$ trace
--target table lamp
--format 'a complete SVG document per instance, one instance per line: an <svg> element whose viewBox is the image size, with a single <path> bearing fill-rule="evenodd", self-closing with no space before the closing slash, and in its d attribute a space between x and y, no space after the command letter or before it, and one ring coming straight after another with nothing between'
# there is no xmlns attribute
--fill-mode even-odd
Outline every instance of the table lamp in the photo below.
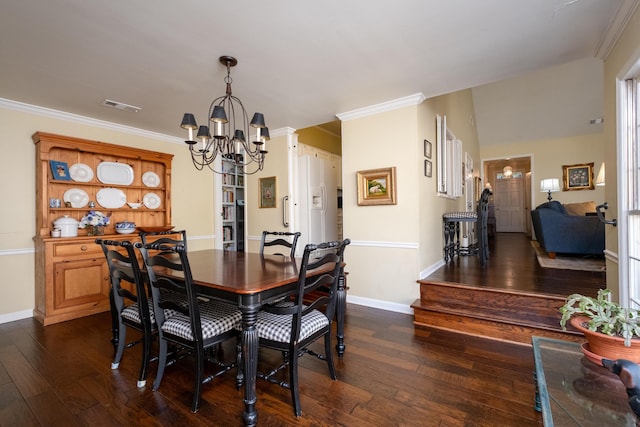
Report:
<svg viewBox="0 0 640 427"><path fill-rule="evenodd" d="M552 199L551 193L560 191L559 183L559 179L552 178L554 179L545 179L541 180L540 187L540 191L543 192L548 192L548 201L551 201Z"/></svg>

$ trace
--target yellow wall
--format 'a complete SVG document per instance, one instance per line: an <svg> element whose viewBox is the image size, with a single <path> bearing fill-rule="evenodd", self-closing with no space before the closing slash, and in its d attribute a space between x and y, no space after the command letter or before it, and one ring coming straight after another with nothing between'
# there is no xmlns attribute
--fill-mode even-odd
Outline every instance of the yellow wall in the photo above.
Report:
<svg viewBox="0 0 640 427"><path fill-rule="evenodd" d="M339 136L333 135L326 132L317 127L311 127L297 130L298 138L298 142L315 147L334 154L341 155L341 137Z"/></svg>
<svg viewBox="0 0 640 427"><path fill-rule="evenodd" d="M615 218L620 217L617 208L618 200L617 193L618 189L615 178L618 174L617 165L617 158L616 131L617 120L616 97L617 80L626 77L621 74L626 71L632 63L640 59L640 8L634 14L612 51L605 62L604 101L604 137L606 148L605 155L607 179L605 189L605 198L609 203L608 217ZM614 260L618 255L618 228L606 226L606 251L611 252L612 257L607 257L607 288L611 290L617 300L619 293L618 263Z"/></svg>
<svg viewBox="0 0 640 427"><path fill-rule="evenodd" d="M463 144L462 153L468 152L474 161L474 174L478 175L480 160L477 132L473 124L475 115L473 109L471 90L464 90L458 92L426 100L420 107L419 122L422 138L432 142L432 161L433 173L432 178L426 178L423 172L418 181L420 201L419 216L420 270L424 271L442 260L443 255L442 216L443 212L460 211L465 211L465 198L463 197L454 200L438 196L437 189L436 144L436 115L446 115L448 128ZM423 144L419 143L417 148L416 155L418 162L416 166L420 170L424 169L424 153Z"/></svg>
<svg viewBox="0 0 640 427"><path fill-rule="evenodd" d="M283 197L289 194L288 183L289 179L288 162L288 139L292 137L289 133L273 136L268 143L268 152L263 170L255 174L246 176L245 182L247 234L247 252L258 252L262 230L277 231L285 231L285 227L282 225ZM259 208L259 178L276 176L276 208Z"/></svg>
<svg viewBox="0 0 640 427"><path fill-rule="evenodd" d="M463 141L463 152L468 152L479 162L477 135L469 119L473 109L470 91L463 91L425 101L421 104L342 122L342 163L344 235L353 241L345 253L348 272L349 298L360 298L407 306L419 297L419 286L416 282L424 270L442 264L442 213L464 207L464 199L452 200L439 197L436 190L436 155L435 132L436 114L447 115L448 125L458 138ZM358 171L394 166L397 170L397 205L358 206L356 175ZM424 174L424 138L433 143L433 178L427 178Z"/></svg>
<svg viewBox="0 0 640 427"><path fill-rule="evenodd" d="M190 238L196 239L188 244L195 250L213 247L214 227L212 210L214 193L212 173L203 171L199 173L194 169L183 143L178 140L174 143L146 136L138 136L123 132L0 107L0 144L3 154L3 166L0 170L0 181L2 200L0 204L0 269L3 273L3 279L0 283L0 322L3 315L30 312L34 305L34 244L33 239L35 232L35 146L30 137L37 131L48 132L152 150L174 154L172 183L173 223L176 227L188 229Z"/></svg>
<svg viewBox="0 0 640 427"><path fill-rule="evenodd" d="M602 133L563 138L531 141L514 144L482 145L480 152L483 159L490 159L531 155L531 160L533 208L547 201L548 193L539 192L539 180L550 178L557 178L562 182L563 173L561 166L594 162L594 174L597 174L599 166L605 158L605 148L604 137ZM552 198L562 203L573 203L587 201L593 201L598 205L605 201L604 187L595 186L595 190L563 191L552 193ZM609 180L613 180L613 176L608 172Z"/></svg>
<svg viewBox="0 0 640 427"><path fill-rule="evenodd" d="M418 288L415 282L419 272L417 247L419 236L417 185L421 170L416 167L415 153L418 142L418 105L397 110L342 122L343 236L352 240L352 245L346 249L345 258L347 264L349 295L409 305L418 297ZM356 173L361 170L396 167L397 205L358 206Z"/></svg>

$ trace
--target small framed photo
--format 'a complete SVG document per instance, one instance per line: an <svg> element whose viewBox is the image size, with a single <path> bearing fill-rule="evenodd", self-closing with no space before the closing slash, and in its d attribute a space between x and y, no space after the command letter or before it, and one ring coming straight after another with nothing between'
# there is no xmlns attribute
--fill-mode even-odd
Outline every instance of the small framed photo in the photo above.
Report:
<svg viewBox="0 0 640 427"><path fill-rule="evenodd" d="M396 167L386 168L367 170L357 172L358 205L362 206L369 205L396 205Z"/></svg>
<svg viewBox="0 0 640 427"><path fill-rule="evenodd" d="M65 162L50 160L50 166L52 173L53 178L56 180L64 180L68 181L71 180L71 176L70 176L67 163Z"/></svg>
<svg viewBox="0 0 640 427"><path fill-rule="evenodd" d="M261 178L259 180L259 208L276 208L276 177L275 176L271 177Z"/></svg>
<svg viewBox="0 0 640 427"><path fill-rule="evenodd" d="M425 160L424 163L424 172L425 176L431 178L432 176L432 162L429 160Z"/></svg>
<svg viewBox="0 0 640 427"><path fill-rule="evenodd" d="M424 142L424 155L427 159L431 159L432 157L432 143L425 139Z"/></svg>
<svg viewBox="0 0 640 427"><path fill-rule="evenodd" d="M585 189L594 190L594 182L593 171L594 163L570 165L563 165L563 191L583 190Z"/></svg>

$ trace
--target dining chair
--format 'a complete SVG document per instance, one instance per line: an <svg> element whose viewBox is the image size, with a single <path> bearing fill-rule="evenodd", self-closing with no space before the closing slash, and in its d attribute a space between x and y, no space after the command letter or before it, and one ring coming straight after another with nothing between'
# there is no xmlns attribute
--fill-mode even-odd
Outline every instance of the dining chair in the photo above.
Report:
<svg viewBox="0 0 640 427"><path fill-rule="evenodd" d="M96 243L101 246L108 264L111 287L109 292L113 327L117 332L117 337L114 336L115 354L111 369L118 369L121 360L125 349L142 343L141 363L136 387L140 388L145 386L151 355L151 347L154 334L156 330L154 317L147 298L148 293L134 249L134 245L129 241L115 241L103 239L96 239ZM126 343L126 327L134 329L142 333L142 339Z"/></svg>
<svg viewBox="0 0 640 427"><path fill-rule="evenodd" d="M283 250L289 253L276 252L275 255L289 255L292 259L295 255L297 241L301 234L300 232L277 232L263 231L261 241L259 253L264 255L265 247L276 247L276 251L278 247L287 248Z"/></svg>
<svg viewBox="0 0 640 427"><path fill-rule="evenodd" d="M488 211L489 199L492 194L491 189L485 188L482 192L477 205L477 226L478 252L481 268L485 268L487 266L489 257L488 232Z"/></svg>
<svg viewBox="0 0 640 427"><path fill-rule="evenodd" d="M260 372L257 377L290 389L295 416L301 416L301 407L299 395L298 358L305 354L309 354L327 362L330 378L337 380L332 354L331 341L331 327L335 312L338 281L343 267L344 251L350 240L345 240L306 245L299 270L297 290L291 299L277 304L263 306L258 315L256 326L260 347L272 349L282 352L284 360L282 364L266 374ZM324 338L324 354L317 353L308 347L320 338ZM289 382L279 380L274 377L279 371L288 367ZM327 270L324 273L307 278L307 272L316 269ZM328 292L315 292L322 288L328 288ZM314 255L323 254L318 258Z"/></svg>
<svg viewBox="0 0 640 427"><path fill-rule="evenodd" d="M170 230L166 231L156 231L140 232L139 235L143 244L151 243L149 237L158 236L162 236L157 239L152 240L155 242L172 244L170 243L177 241L182 242L183 245L186 251L187 249L187 237L186 230ZM169 236L179 236L179 239L175 237L166 237Z"/></svg>
<svg viewBox="0 0 640 427"><path fill-rule="evenodd" d="M186 249L181 241L168 239L161 243L157 241L145 244L140 243L136 244L141 254L151 285L152 302L156 316L159 340L159 355L158 370L153 386L155 392L160 387L167 363L168 344L176 345L190 350L195 358L195 381L191 409L193 413L198 412L202 385L236 366L236 362L226 363L215 358L218 345L230 338L238 336L238 326L241 321L241 313L235 305L215 300L206 300L199 298L193 280ZM187 298L187 305L177 304L173 298L165 298L172 293L177 293ZM213 362L217 368L215 372L205 377L205 361ZM176 314L169 317L163 316L166 309L175 310ZM176 281L175 276L184 278Z"/></svg>

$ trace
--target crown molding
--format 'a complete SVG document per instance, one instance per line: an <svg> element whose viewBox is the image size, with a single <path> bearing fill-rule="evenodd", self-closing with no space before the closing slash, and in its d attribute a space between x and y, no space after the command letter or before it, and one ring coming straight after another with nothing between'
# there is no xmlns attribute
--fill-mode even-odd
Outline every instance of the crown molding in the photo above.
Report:
<svg viewBox="0 0 640 427"><path fill-rule="evenodd" d="M594 52L594 56L602 60L606 60L631 18L640 4L640 0L625 0L620 6L614 18L607 29L605 34L596 47Z"/></svg>
<svg viewBox="0 0 640 427"><path fill-rule="evenodd" d="M426 99L422 93L415 94L389 101L358 109L342 113L336 114L339 119L343 121L352 120L399 109L404 107L418 105Z"/></svg>
<svg viewBox="0 0 640 427"><path fill-rule="evenodd" d="M41 116L74 123L106 129L124 133L174 143L185 143L182 139L172 136L124 125L61 111L2 98L0 98L0 106L12 110Z"/></svg>

